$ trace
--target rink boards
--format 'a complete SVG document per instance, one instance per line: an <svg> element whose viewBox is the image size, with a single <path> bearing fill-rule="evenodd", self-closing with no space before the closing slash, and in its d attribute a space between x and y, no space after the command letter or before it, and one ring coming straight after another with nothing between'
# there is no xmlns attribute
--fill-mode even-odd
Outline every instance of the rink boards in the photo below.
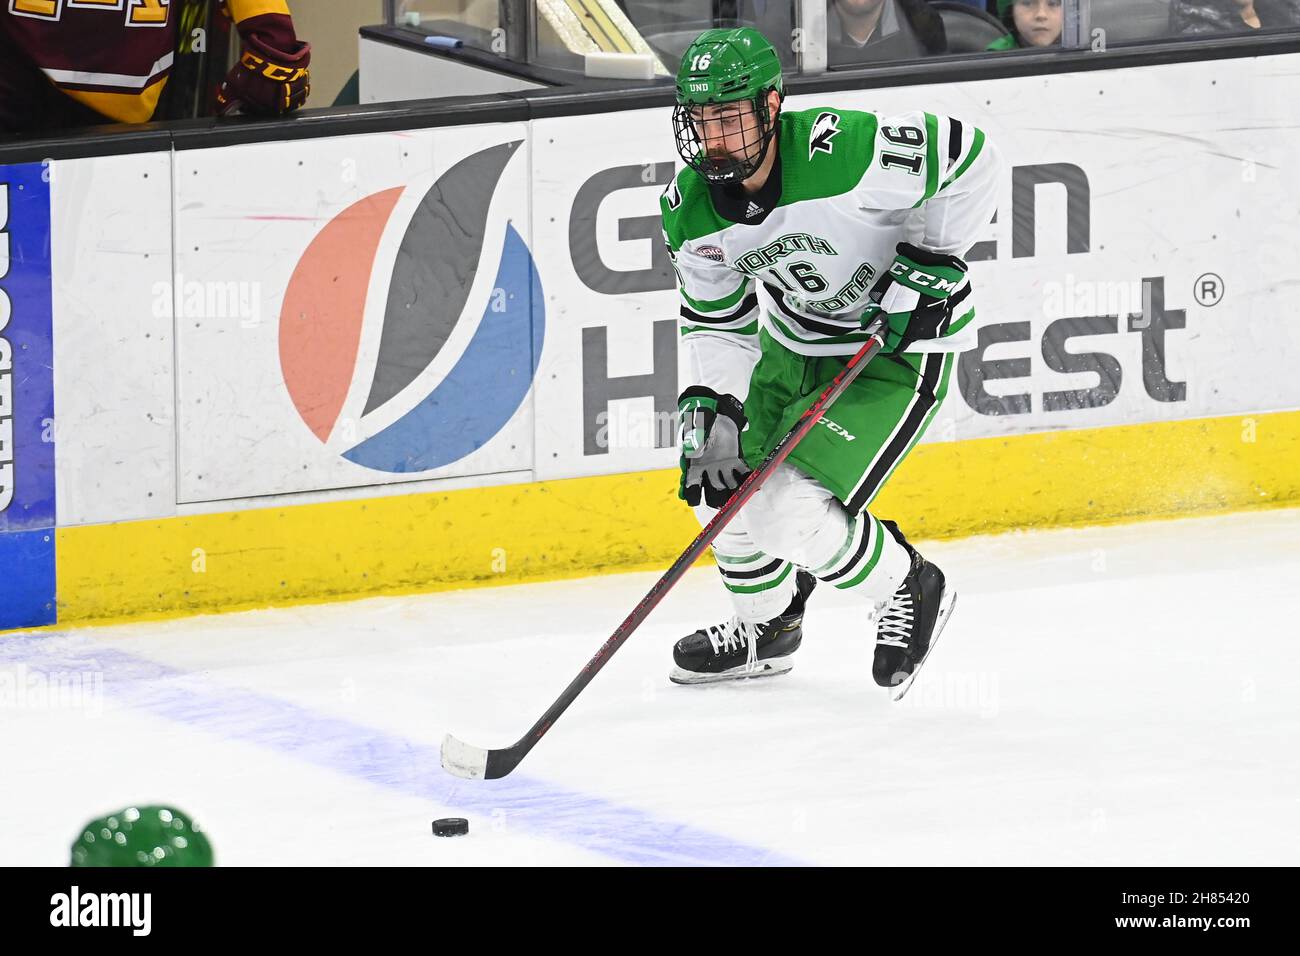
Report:
<svg viewBox="0 0 1300 956"><path fill-rule="evenodd" d="M676 292L657 224L657 197L676 169L666 109L62 160L0 169L0 628L149 616L664 567L698 530L675 494ZM791 97L791 108L932 109L981 126L1006 158L997 217L970 255L980 318L979 346L958 358L946 407L875 506L920 538L1300 502L1300 331L1293 319L1300 212L1289 169L1300 139L1290 115L1300 56L1283 56Z"/></svg>

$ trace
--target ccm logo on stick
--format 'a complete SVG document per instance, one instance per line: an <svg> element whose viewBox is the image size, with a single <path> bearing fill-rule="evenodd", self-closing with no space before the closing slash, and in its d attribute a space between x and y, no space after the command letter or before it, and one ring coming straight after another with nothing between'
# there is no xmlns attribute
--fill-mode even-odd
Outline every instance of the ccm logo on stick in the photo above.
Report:
<svg viewBox="0 0 1300 956"><path fill-rule="evenodd" d="M819 418L819 424L824 424L833 432L850 442L855 440L855 436L851 434L839 424L825 417Z"/></svg>

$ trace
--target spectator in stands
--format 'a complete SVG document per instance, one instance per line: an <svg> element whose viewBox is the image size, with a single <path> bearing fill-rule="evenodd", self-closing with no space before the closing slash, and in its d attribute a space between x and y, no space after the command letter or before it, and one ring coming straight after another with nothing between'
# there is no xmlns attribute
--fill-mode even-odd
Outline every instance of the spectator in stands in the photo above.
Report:
<svg viewBox="0 0 1300 956"><path fill-rule="evenodd" d="M38 5L27 5L32 12L18 13L13 2L0 6L0 133L32 132L113 122L140 123L153 119L178 48L179 4L102 3L62 7L44 14ZM279 116L301 107L309 94L310 45L296 37L286 0L225 0L241 41L241 56L220 87L215 106L217 113L240 112Z"/></svg>
<svg viewBox="0 0 1300 956"><path fill-rule="evenodd" d="M828 0L827 48L828 64L834 66L864 65L884 61L921 58L946 52L946 40L941 17L923 0Z"/></svg>
<svg viewBox="0 0 1300 956"><path fill-rule="evenodd" d="M1002 37L987 46L989 51L1011 50L1022 48L1059 46L1061 39L1063 24L1062 0L997 0L998 16L1010 32L1009 36Z"/></svg>
<svg viewBox="0 0 1300 956"><path fill-rule="evenodd" d="M1172 0L1170 11L1170 32L1176 35L1235 32L1300 25L1300 0Z"/></svg>

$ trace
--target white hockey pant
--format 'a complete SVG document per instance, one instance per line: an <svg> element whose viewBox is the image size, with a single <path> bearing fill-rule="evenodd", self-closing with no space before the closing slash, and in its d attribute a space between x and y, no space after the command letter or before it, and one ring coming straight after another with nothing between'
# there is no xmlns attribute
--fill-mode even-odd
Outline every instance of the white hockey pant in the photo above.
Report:
<svg viewBox="0 0 1300 956"><path fill-rule="evenodd" d="M822 483L784 462L714 541L713 552L738 618L751 624L768 621L784 612L795 594L795 567L809 570L823 582L858 595L880 610L890 599L909 570L908 553L868 511L851 516L843 505ZM705 525L716 512L702 504L694 509L698 520Z"/></svg>

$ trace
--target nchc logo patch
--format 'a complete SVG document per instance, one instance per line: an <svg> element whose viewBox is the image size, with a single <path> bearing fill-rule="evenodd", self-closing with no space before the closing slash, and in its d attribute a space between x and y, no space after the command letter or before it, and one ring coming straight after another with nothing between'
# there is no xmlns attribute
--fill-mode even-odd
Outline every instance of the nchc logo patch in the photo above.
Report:
<svg viewBox="0 0 1300 956"><path fill-rule="evenodd" d="M339 213L318 233L299 260L284 295L279 330L281 368L289 394L304 423L323 444L336 432L346 399L359 388L366 394L360 421L381 408L387 419L394 406L409 409L382 429L342 452L344 458L364 467L390 473L422 472L448 465L482 447L508 423L524 401L539 363L544 335L544 300L532 254L512 223L506 223L500 248L485 248L492 199L504 170L521 143L517 141L486 148L459 161L434 182L412 213L390 267L375 263L380 243L405 186L370 194ZM358 363L373 270L391 267L383 309L368 310L380 320L378 357L372 371ZM423 395L410 388L437 359L449 370ZM470 300L475 274L487 268L496 271L486 302ZM453 346L461 351L452 361L443 352ZM455 333L474 322L472 335Z"/></svg>

